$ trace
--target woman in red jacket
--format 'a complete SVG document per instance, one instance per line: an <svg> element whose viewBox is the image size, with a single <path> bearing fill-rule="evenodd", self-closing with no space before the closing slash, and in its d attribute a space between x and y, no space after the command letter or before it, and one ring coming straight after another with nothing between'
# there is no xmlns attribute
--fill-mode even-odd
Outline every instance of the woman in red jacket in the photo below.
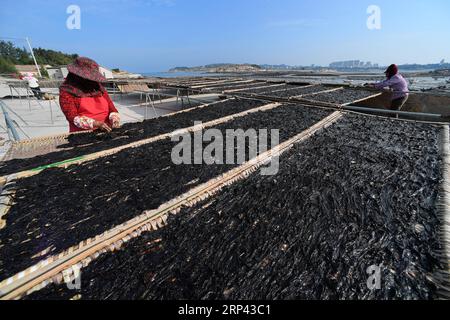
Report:
<svg viewBox="0 0 450 320"><path fill-rule="evenodd" d="M68 121L70 128L70 132L74 132L88 130L101 130L109 132L113 129L120 127L120 117L118 112L108 94L101 83L106 80L103 75L99 72L99 66L95 61L82 57L78 57L75 62L67 67L69 72L68 76L60 88L60 106Z"/></svg>

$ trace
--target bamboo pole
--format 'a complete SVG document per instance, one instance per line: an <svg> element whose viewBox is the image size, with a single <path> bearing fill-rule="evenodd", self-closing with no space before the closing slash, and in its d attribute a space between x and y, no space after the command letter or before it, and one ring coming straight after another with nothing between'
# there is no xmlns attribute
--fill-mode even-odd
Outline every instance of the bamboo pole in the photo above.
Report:
<svg viewBox="0 0 450 320"><path fill-rule="evenodd" d="M450 130L448 125L443 125L441 131L441 153L443 158L442 171L443 176L439 196L439 201L437 206L438 210L438 216L441 225L438 233L440 242L442 246L442 252L438 253L442 268L438 270L432 275L431 279L437 288L437 294L439 298L448 300L450 297Z"/></svg>
<svg viewBox="0 0 450 320"><path fill-rule="evenodd" d="M38 63L37 65L37 61L35 57L33 48L32 47L28 37L25 38L28 45L34 62L38 72L39 77L42 78L42 76Z"/></svg>

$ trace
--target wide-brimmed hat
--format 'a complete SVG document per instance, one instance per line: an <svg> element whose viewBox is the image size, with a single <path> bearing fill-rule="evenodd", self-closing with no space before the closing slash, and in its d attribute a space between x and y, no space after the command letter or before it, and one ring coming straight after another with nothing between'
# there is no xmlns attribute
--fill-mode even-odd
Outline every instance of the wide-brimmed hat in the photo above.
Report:
<svg viewBox="0 0 450 320"><path fill-rule="evenodd" d="M399 69L397 65L395 64L393 64L389 66L384 73L387 74L396 75L399 71Z"/></svg>
<svg viewBox="0 0 450 320"><path fill-rule="evenodd" d="M78 57L73 63L67 66L68 71L82 78L93 81L98 82L103 82L107 79L101 74L99 70L99 66L94 60L84 57Z"/></svg>

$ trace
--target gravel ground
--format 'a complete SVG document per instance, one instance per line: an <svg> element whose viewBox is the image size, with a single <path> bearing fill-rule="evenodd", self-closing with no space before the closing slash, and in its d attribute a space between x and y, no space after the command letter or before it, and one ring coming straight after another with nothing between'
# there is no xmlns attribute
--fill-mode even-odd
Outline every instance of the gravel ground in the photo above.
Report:
<svg viewBox="0 0 450 320"><path fill-rule="evenodd" d="M441 160L438 150L438 128L430 125L383 120L352 115L307 141L298 145L282 157L279 175L264 177L257 173L226 188L212 199L171 217L168 226L156 232L147 233L131 241L119 252L105 254L82 270L81 292L70 291L63 285L52 285L28 297L28 299L68 299L80 293L82 299L360 299L431 299L435 288L425 277L439 266L434 254L440 248L436 233L438 226L435 203L441 178L440 166ZM370 291L367 286L367 268L373 265L381 266L381 290Z"/></svg>
<svg viewBox="0 0 450 320"><path fill-rule="evenodd" d="M64 150L48 154L27 159L17 159L0 163L0 175L10 174L20 171L31 169L44 165L49 164L108 149L137 141L143 139L163 134L174 131L178 129L193 126L195 121L207 122L216 119L238 113L265 105L268 102L257 100L239 99L237 100L227 101L220 103L201 109L179 114L169 117L152 119L138 123L126 124L121 128L116 130L109 134L105 133L92 133L80 135L73 135L69 137L67 144L63 146Z"/></svg>
<svg viewBox="0 0 450 320"><path fill-rule="evenodd" d="M162 204L231 169L236 165L175 165L171 158L172 149L177 143L168 139L136 148L128 149L114 155L63 170L59 168L50 169L32 177L19 180L14 198L16 203L6 216L6 227L0 231L0 279L4 279L28 267L49 255L55 254L88 238L99 234L140 214L145 210L156 209ZM314 124L330 113L329 111L290 105L267 111L253 114L216 127L223 132L227 129L280 129L280 141L284 141Z"/></svg>

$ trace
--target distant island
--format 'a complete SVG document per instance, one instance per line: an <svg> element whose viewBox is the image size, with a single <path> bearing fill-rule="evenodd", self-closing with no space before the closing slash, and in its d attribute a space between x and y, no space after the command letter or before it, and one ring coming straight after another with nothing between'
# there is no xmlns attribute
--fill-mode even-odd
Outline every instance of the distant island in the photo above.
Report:
<svg viewBox="0 0 450 320"><path fill-rule="evenodd" d="M169 72L191 72L214 73L254 72L265 71L309 71L330 72L334 71L341 72L377 72L384 71L387 66L383 66L376 63L366 62L358 60L348 60L350 61L333 62L327 67L314 65L308 66L294 66L283 64L277 65L263 64L259 65L255 64L242 64L220 63L194 67L176 67L169 70ZM428 71L443 70L448 69L443 73L447 75L450 64L443 60L439 63L429 64L400 64L399 67L401 71Z"/></svg>
<svg viewBox="0 0 450 320"><path fill-rule="evenodd" d="M203 66L191 67L176 67L169 70L169 72L193 72L214 73L218 73L241 72L250 72L261 71L262 67L258 65L254 64L233 64L219 63L217 64L211 64Z"/></svg>

